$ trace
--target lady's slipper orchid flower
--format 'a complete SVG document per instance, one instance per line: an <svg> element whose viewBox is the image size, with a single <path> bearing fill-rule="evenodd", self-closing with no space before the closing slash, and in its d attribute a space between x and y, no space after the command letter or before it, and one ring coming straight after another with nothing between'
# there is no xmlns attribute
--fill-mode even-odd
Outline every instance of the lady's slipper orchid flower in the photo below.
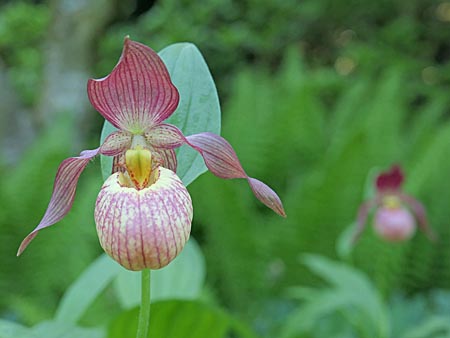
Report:
<svg viewBox="0 0 450 338"><path fill-rule="evenodd" d="M376 179L375 183L376 193L375 197L371 200L367 201L360 206L357 218L357 225L356 230L353 236L353 242L358 239L365 227L368 215L371 209L375 207L376 209L374 217L374 230L383 239L393 242L407 240L414 234L416 227L416 219L419 226L431 240L435 240L436 236L429 226L428 223L425 210L421 203L414 198L402 192L401 188L404 178L401 168L397 165L393 165L389 171L381 173Z"/></svg>
<svg viewBox="0 0 450 338"><path fill-rule="evenodd" d="M285 216L282 204L276 193L264 183L248 176L242 167L232 147L223 137L207 132L186 136L175 126L164 122L178 107L179 95L162 60L152 49L127 37L124 42L123 51L118 63L109 75L100 79L88 80L88 96L93 107L118 130L109 135L98 149L82 151L80 156L66 159L60 164L55 180L53 193L47 210L38 226L24 239L18 251L19 256L39 231L56 223L68 213L73 203L78 178L90 160L99 154L114 157L112 174L105 182L96 201L95 220L101 246L112 257L127 269L140 270L147 268L157 269L165 266L179 254L189 237L193 212L191 198L176 173L177 161L174 149L186 143L201 154L209 171L221 178L243 178L247 180L254 194L260 201L280 215Z"/></svg>

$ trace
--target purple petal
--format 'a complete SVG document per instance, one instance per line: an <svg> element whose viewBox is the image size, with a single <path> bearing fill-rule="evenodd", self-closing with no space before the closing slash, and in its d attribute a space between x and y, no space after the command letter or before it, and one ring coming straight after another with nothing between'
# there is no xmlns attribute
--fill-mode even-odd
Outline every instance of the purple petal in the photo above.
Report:
<svg viewBox="0 0 450 338"><path fill-rule="evenodd" d="M248 177L241 165L234 150L228 142L223 138L215 134L207 132L191 135L186 137L187 143L196 150L203 156L206 165L211 172L218 177L226 179L237 178L246 178Z"/></svg>
<svg viewBox="0 0 450 338"><path fill-rule="evenodd" d="M181 146L185 142L185 138L179 129L173 125L169 124L162 123L155 126L148 130L144 135L146 139L153 147L171 149Z"/></svg>
<svg viewBox="0 0 450 338"><path fill-rule="evenodd" d="M248 177L248 181L254 194L261 202L281 216L286 217L286 213L285 212L281 201L277 194L268 186L262 182L254 178Z"/></svg>
<svg viewBox="0 0 450 338"><path fill-rule="evenodd" d="M68 213L72 206L75 194L77 183L80 175L86 166L93 157L98 154L100 148L93 150L83 151L79 157L74 157L66 159L60 164L56 176L52 196L50 202L42 220L38 225L22 242L18 250L17 255L19 255L24 251L31 241L37 235L38 231L54 224L59 221Z"/></svg>
<svg viewBox="0 0 450 338"><path fill-rule="evenodd" d="M92 150L83 150L78 157L72 157L64 160L59 166L54 183L52 196L46 211L42 219L38 225L22 242L18 250L17 255L21 254L36 236L39 230L50 226L61 220L70 210L74 200L78 179L84 169L91 159L100 153L110 156L114 156L122 153L124 148L127 144L127 138L125 134L121 132L109 135L100 148Z"/></svg>
<svg viewBox="0 0 450 338"><path fill-rule="evenodd" d="M92 105L107 120L118 129L134 132L141 132L167 119L175 110L178 105L179 99L178 91L171 81L166 67L158 55L150 48L140 43L131 40L127 37L124 42L123 52L117 65L109 75L101 79L89 79L88 84L88 95Z"/></svg>
<svg viewBox="0 0 450 338"><path fill-rule="evenodd" d="M374 207L378 204L378 200L369 200L360 205L358 212L356 228L352 236L351 242L354 243L358 240L362 233L366 225L369 212Z"/></svg>
<svg viewBox="0 0 450 338"><path fill-rule="evenodd" d="M209 170L215 175L221 178L227 179L236 178L243 178L247 179L256 197L263 203L278 214L284 217L286 216L281 200L273 190L265 184L247 175L241 165L234 150L231 146L224 138L209 132L186 136L186 142L203 156L205 163Z"/></svg>

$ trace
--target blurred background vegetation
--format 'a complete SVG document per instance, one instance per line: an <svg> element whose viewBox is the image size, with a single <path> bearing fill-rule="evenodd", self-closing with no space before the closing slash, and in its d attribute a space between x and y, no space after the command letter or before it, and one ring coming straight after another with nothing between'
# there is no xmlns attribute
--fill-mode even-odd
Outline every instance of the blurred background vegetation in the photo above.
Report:
<svg viewBox="0 0 450 338"><path fill-rule="evenodd" d="M94 200L102 183L98 162L94 162L82 176L73 210L60 225L46 231L19 260L14 256L20 242L42 216L49 199L58 162L79 150L97 147L102 119L89 105L85 91L87 78L105 76L117 61L125 34L158 50L174 42L189 41L197 45L207 60L219 91L223 113L223 135L231 142L248 173L270 184L282 198L288 217L281 219L257 203L245 182L227 182L206 173L190 186L195 209L193 236L198 240L206 258L208 292L215 301L249 324L262 337L388 337L370 330L370 323L377 327L377 318L364 319L369 328L358 328L350 323L362 321L344 313L365 306L348 300L326 312L311 312L311 299L322 299L328 307L332 301L323 295L331 290L324 282L335 283L335 296L347 284L362 282L382 311L394 310L392 338L414 324L431 323L423 335L405 337L449 337L450 331L438 318L450 318L450 195L450 104L450 2L421 0L395 1L293 0L117 1L26 0L0 3L0 131L2 180L0 194L0 316L32 325L51 316L64 290L100 252L93 219ZM384 243L368 229L349 256L338 257L336 247L342 233L353 223L359 204L366 198L366 186L374 169L385 169L393 163L402 163L406 172L405 190L424 202L432 226L439 235L438 243L430 243L421 232L404 244ZM345 260L343 283L339 284L337 263ZM335 280L322 272L336 270ZM305 287L317 288L305 298ZM305 253L317 255L305 263ZM311 324L296 325L307 317Z"/></svg>

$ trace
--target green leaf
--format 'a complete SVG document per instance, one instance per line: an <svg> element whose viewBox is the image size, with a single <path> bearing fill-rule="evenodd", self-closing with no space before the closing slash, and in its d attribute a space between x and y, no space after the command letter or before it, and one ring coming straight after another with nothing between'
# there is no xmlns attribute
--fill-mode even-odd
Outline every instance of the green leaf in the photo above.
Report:
<svg viewBox="0 0 450 338"><path fill-rule="evenodd" d="M319 256L307 255L304 262L311 270L331 284L331 287L313 290L302 288L291 289L290 295L304 299L303 306L292 314L286 322L283 332L282 337L291 337L300 332L312 332L325 315L335 315L339 311L344 312L349 325L366 332L367 336L387 337L389 332L389 321L386 315L387 309L375 287L365 275L347 265L335 262Z"/></svg>
<svg viewBox="0 0 450 338"><path fill-rule="evenodd" d="M220 106L217 91L212 76L202 55L195 45L188 43L177 43L163 49L159 54L167 67L172 80L180 94L180 103L174 114L166 121L179 127L185 135L208 131L218 134L220 133ZM177 153L178 164L177 173L187 187L190 183L207 169L201 156L194 150L186 146L182 146ZM105 180L111 175L112 157L101 156L102 175ZM101 136L101 143L115 128L105 120Z"/></svg>
<svg viewBox="0 0 450 338"><path fill-rule="evenodd" d="M196 301L178 301L164 301L155 303L152 307L150 321L150 325L148 337L181 338L185 337L194 338L223 338L232 336L238 338L257 338L243 323L237 321L224 311L206 304ZM115 320L111 324L108 331L108 338L121 338L134 337L137 329L138 307L123 313Z"/></svg>
<svg viewBox="0 0 450 338"><path fill-rule="evenodd" d="M203 255L198 245L192 237L179 256L165 268L158 270L153 270L151 277L151 288L152 302L159 300L174 299L195 299L199 296L204 284L205 276L205 263ZM119 274L115 282L116 289L118 298L124 308L131 308L140 304L140 288L141 278L139 273L126 270L122 270Z"/></svg>
<svg viewBox="0 0 450 338"><path fill-rule="evenodd" d="M24 336L28 331L29 330L25 327L19 324L9 321L1 319L0 320L0 338L7 338Z"/></svg>
<svg viewBox="0 0 450 338"><path fill-rule="evenodd" d="M85 328L77 327L67 323L54 321L50 321L41 323L29 330L29 333L20 337L21 338L105 338L105 333L103 329L93 328ZM20 338L15 336L13 337Z"/></svg>
<svg viewBox="0 0 450 338"><path fill-rule="evenodd" d="M206 63L202 55L195 45L188 43L177 43L163 49L159 54L167 66L173 82L180 92L180 102L176 112L166 121L179 127L185 135L189 135L207 131L219 134L221 122L220 123L221 114L219 101L217 91L213 79ZM207 170L202 158L197 152L183 145L178 154L179 168L178 166L177 173L186 186L201 174Z"/></svg>
<svg viewBox="0 0 450 338"><path fill-rule="evenodd" d="M353 250L353 245L352 241L355 230L356 225L357 224L353 223L346 228L344 230L337 239L336 244L336 251L339 257L344 260L349 260L351 256L352 248Z"/></svg>
<svg viewBox="0 0 450 338"><path fill-rule="evenodd" d="M60 303L55 316L56 320L67 323L76 323L82 316L96 298L105 288L123 269L123 268L108 256L103 254L92 263L68 289L64 295Z"/></svg>
<svg viewBox="0 0 450 338"><path fill-rule="evenodd" d="M366 313L373 324L383 332L387 332L388 320L386 317L386 309L380 295L377 291L375 287L366 276L359 271L345 264L334 262L326 258L314 255L306 255L305 264L314 272L326 280L335 287L334 290L339 291L347 295L349 302L358 307Z"/></svg>
<svg viewBox="0 0 450 338"><path fill-rule="evenodd" d="M113 158L109 156L100 155L100 159L102 176L104 181L110 176L112 172ZM100 142L102 145L104 141L108 135L117 130L114 126L107 121L105 120L101 133Z"/></svg>
<svg viewBox="0 0 450 338"><path fill-rule="evenodd" d="M433 316L408 330L401 338L428 338L437 337L438 334L442 334L438 337L450 337L450 324L448 316ZM443 334L445 331L445 335Z"/></svg>
<svg viewBox="0 0 450 338"><path fill-rule="evenodd" d="M27 328L16 323L0 319L0 338L105 338L105 333L103 329L93 328L83 328L75 326L71 324L57 321L48 321L40 323L32 328Z"/></svg>

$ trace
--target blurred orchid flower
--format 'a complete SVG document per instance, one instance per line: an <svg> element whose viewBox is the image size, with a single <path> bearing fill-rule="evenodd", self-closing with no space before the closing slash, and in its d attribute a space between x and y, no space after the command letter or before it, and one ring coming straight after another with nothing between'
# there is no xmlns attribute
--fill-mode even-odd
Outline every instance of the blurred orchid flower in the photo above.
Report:
<svg viewBox="0 0 450 338"><path fill-rule="evenodd" d="M383 172L377 177L375 182L376 194L374 198L363 203L360 207L358 212L356 229L353 235L353 243L359 238L365 227L368 215L372 208L376 208L374 219L374 230L383 239L393 242L407 240L414 234L416 227L416 220L421 230L432 240L436 240L436 236L428 224L425 210L422 204L414 198L402 192L401 187L404 179L404 175L399 165L393 165L388 172Z"/></svg>
<svg viewBox="0 0 450 338"><path fill-rule="evenodd" d="M278 195L264 183L248 176L242 167L233 148L223 137L207 132L186 136L175 126L164 122L178 107L179 95L162 60L152 49L126 37L121 57L110 75L100 79L89 79L87 89L90 102L97 111L118 130L109 135L98 149L81 151L80 156L66 159L59 166L50 203L39 225L23 240L18 251L19 256L39 231L60 221L71 209L79 176L91 159L100 154L114 157L112 174L103 185L96 201L95 220L101 246L113 259L129 270L155 269L164 267L178 255L189 237L193 212L191 198L176 173L177 161L174 149L186 144L201 154L209 170L218 177L226 179L243 178L247 180L255 196L263 203L281 216L286 215Z"/></svg>

